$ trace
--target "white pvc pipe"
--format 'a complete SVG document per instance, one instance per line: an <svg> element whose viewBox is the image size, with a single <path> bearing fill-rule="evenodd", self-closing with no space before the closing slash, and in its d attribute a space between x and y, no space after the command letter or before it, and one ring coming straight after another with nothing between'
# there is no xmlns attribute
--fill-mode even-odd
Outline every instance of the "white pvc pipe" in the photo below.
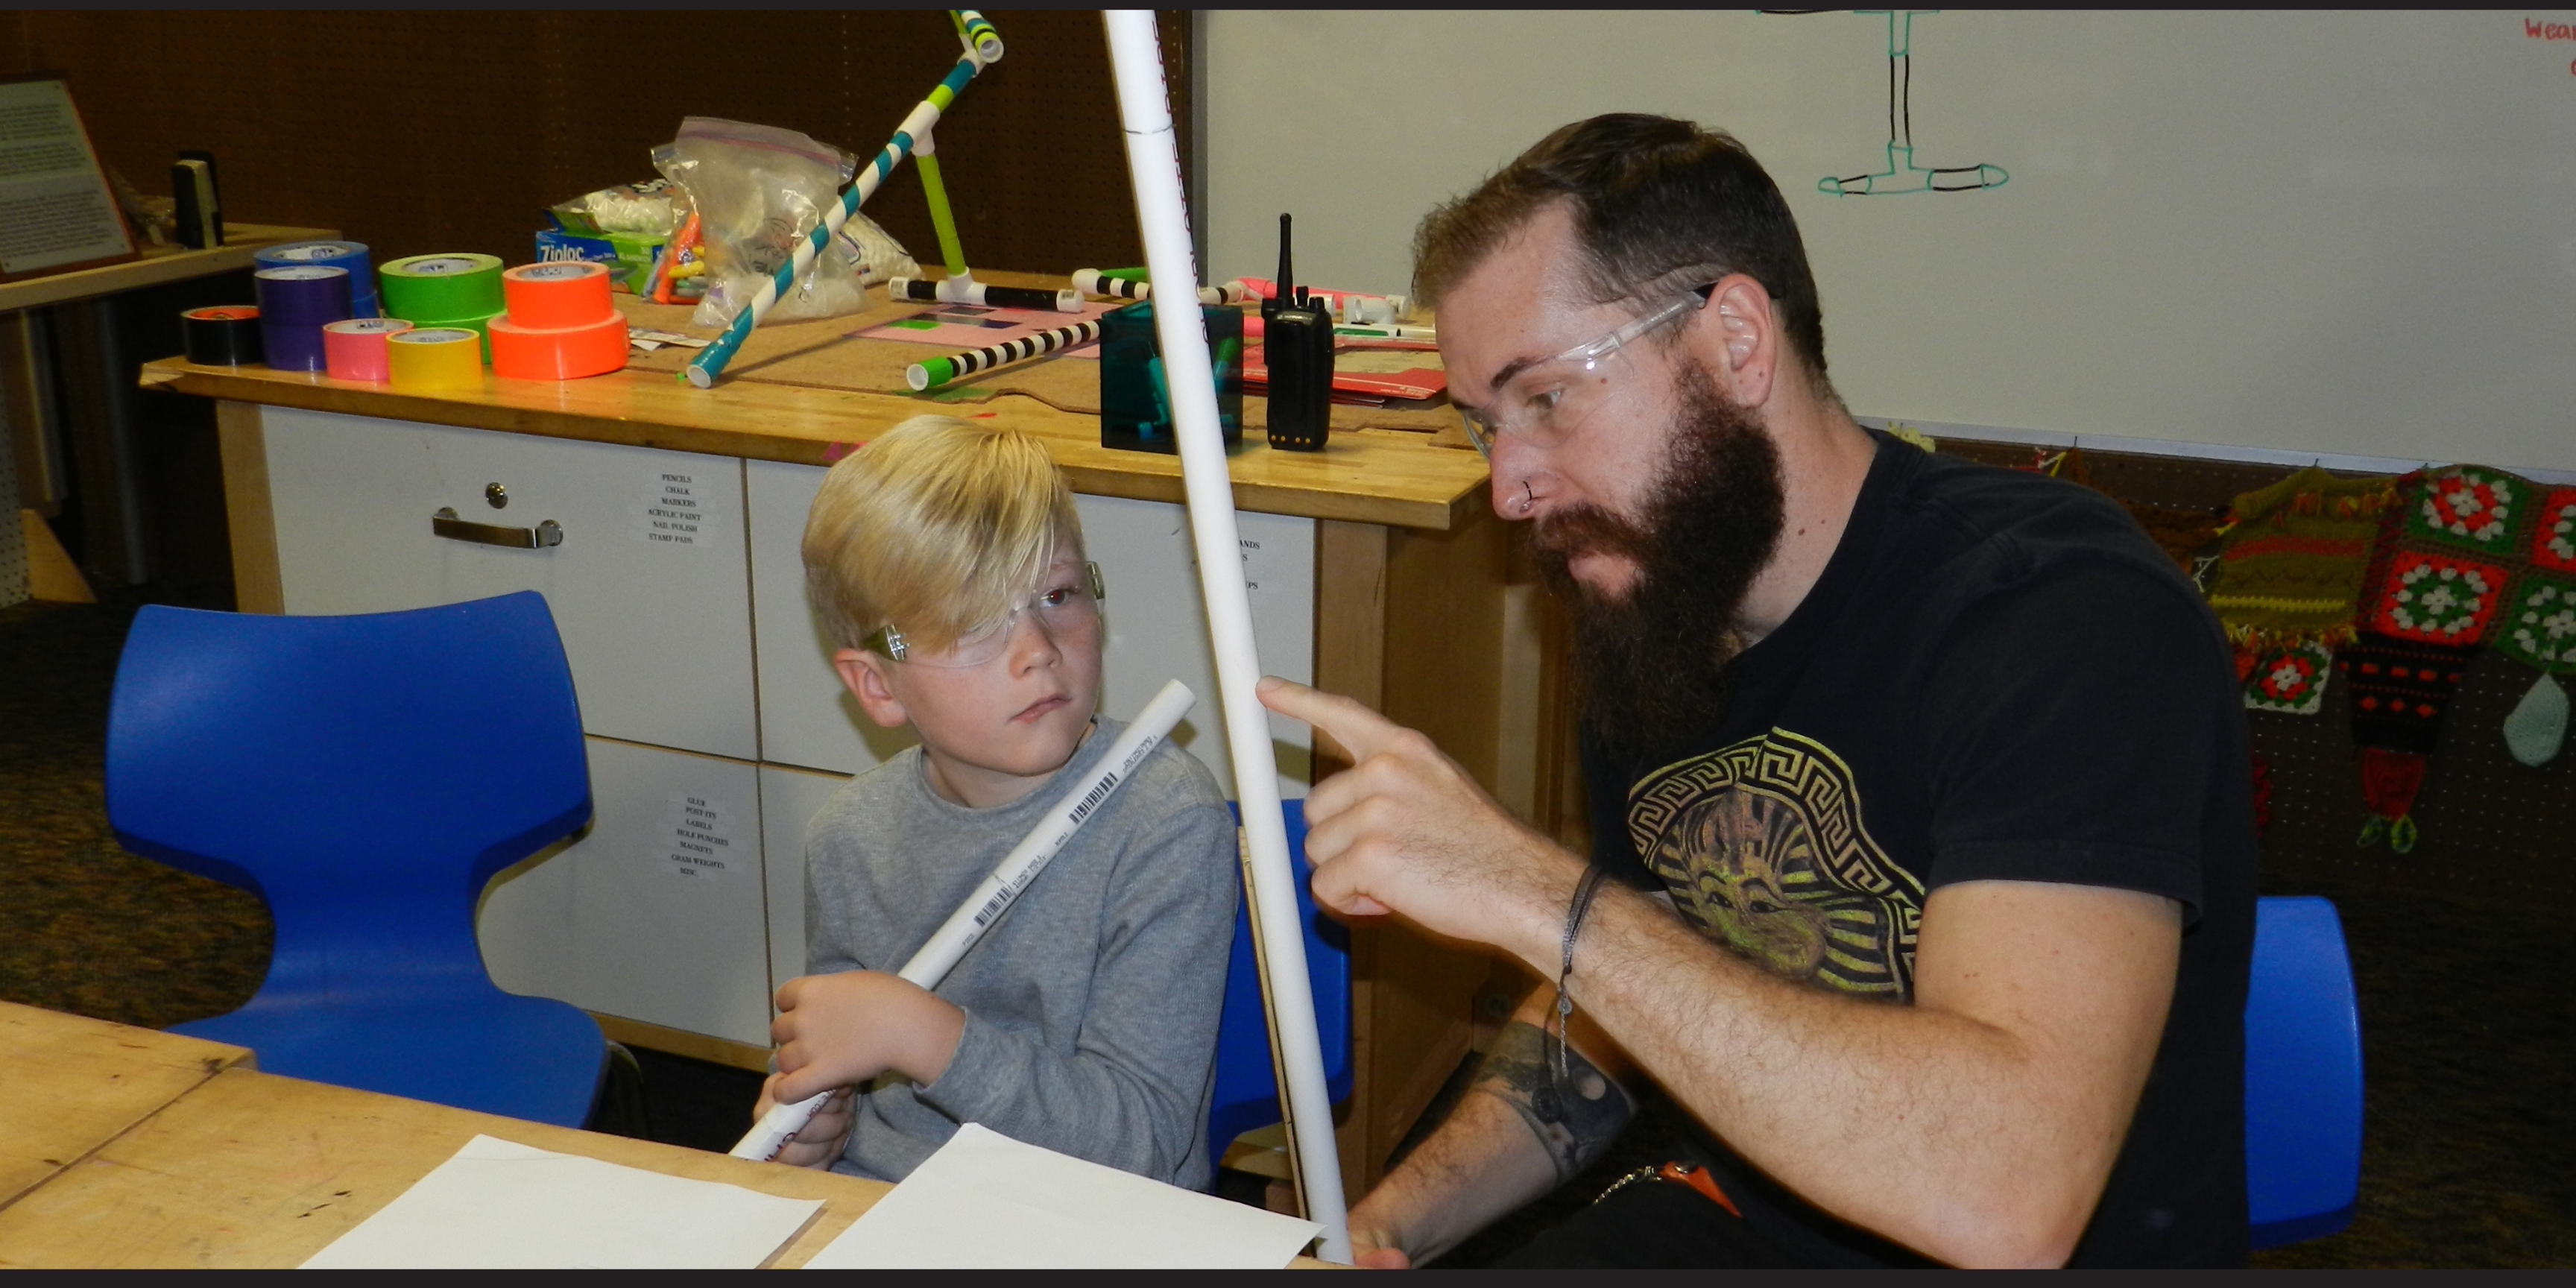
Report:
<svg viewBox="0 0 2576 1288"><path fill-rule="evenodd" d="M897 976L926 990L935 989L955 965L1006 912L1067 843L1129 777L1195 703L1195 694L1177 680L1169 681L1109 747L1094 772L1068 788L1049 811L970 893L900 970ZM831 1094L828 1090L801 1101L774 1105L730 1152L732 1156L762 1162L774 1157L793 1133L803 1128Z"/></svg>
<svg viewBox="0 0 2576 1288"><path fill-rule="evenodd" d="M1347 1216L1293 875L1282 816L1267 713L1254 692L1260 674L1210 359L1199 308L1194 303L1154 310L1217 668L1220 701L1251 860L1249 873L1262 925L1263 968L1276 1014L1276 1030L1309 1218L1323 1224L1322 1255L1340 1263L1352 1259ZM1150 278L1172 300L1195 301L1199 284L1153 12L1108 10L1104 15Z"/></svg>

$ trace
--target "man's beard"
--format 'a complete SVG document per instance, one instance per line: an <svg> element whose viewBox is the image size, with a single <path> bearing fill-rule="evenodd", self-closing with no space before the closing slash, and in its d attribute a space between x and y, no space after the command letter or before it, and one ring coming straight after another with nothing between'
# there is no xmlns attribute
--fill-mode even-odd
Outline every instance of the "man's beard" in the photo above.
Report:
<svg viewBox="0 0 2576 1288"><path fill-rule="evenodd" d="M1714 729L1727 711L1731 690L1726 665L1743 647L1739 616L1750 585L1777 547L1785 506L1777 449L1753 415L1720 397L1705 367L1684 356L1676 380L1679 402L1671 450L1634 523L1588 503L1537 520L1529 537L1541 578L1572 613L1575 657L1588 724L1612 754L1632 759ZM1638 569L1625 598L1613 600L1573 579L1568 562L1586 552L1626 556Z"/></svg>

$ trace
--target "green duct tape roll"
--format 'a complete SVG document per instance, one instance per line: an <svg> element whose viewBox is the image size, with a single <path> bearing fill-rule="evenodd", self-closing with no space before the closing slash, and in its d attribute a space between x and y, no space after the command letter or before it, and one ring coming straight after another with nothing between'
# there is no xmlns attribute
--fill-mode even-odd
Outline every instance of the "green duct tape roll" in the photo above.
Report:
<svg viewBox="0 0 2576 1288"><path fill-rule="evenodd" d="M380 271L382 283L381 302L387 316L409 321L420 327L474 325L504 311L501 259L471 252L408 256L385 264Z"/></svg>

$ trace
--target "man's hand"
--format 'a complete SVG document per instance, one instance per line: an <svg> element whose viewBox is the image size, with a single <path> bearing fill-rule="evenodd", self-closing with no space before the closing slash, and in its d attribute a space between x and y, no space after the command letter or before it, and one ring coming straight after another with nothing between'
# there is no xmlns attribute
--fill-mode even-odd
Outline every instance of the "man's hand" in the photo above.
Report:
<svg viewBox="0 0 2576 1288"><path fill-rule="evenodd" d="M780 1102L795 1102L831 1089L858 1085L892 1069L921 1084L934 1083L945 1069L963 1029L964 1015L957 1007L896 976L871 970L794 978L780 987L776 999L780 1013L772 1025L779 1073L768 1090Z"/></svg>
<svg viewBox="0 0 2576 1288"><path fill-rule="evenodd" d="M1257 690L1269 709L1313 725L1349 751L1354 767L1317 785L1306 799L1307 852L1315 867L1312 889L1320 902L1348 916L1397 912L1436 934L1503 947L1552 976L1557 968L1557 935L1583 863L1511 817L1424 735L1395 724L1354 700L1267 676Z"/></svg>
<svg viewBox="0 0 2576 1288"><path fill-rule="evenodd" d="M826 1171L831 1161L842 1154L854 1120L852 1092L843 1087L831 1095L806 1124L789 1137L771 1161ZM772 1073L765 1082L753 1112L752 1121L756 1124L778 1103L774 1091L782 1075Z"/></svg>

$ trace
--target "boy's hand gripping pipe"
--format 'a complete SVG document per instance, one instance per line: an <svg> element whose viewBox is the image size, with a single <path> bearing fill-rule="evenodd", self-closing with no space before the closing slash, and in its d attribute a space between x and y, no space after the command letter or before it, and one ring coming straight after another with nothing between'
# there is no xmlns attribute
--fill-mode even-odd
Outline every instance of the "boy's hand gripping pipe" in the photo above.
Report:
<svg viewBox="0 0 2576 1288"><path fill-rule="evenodd" d="M1155 309L1155 323L1167 372L1190 517L1213 644L1223 715L1251 860L1248 893L1262 932L1257 940L1267 991L1275 1005L1287 1116L1309 1218L1323 1225L1322 1256L1338 1262L1352 1259L1348 1224L1299 913L1280 804L1267 713L1254 693L1260 672L1240 557L1237 525L1204 327L1197 307ZM1104 17L1151 282L1168 298L1193 300L1199 287L1154 16L1150 11L1108 11Z"/></svg>
<svg viewBox="0 0 2576 1288"><path fill-rule="evenodd" d="M934 988L989 928L999 920L1070 839L1126 781L1197 700L1191 690L1176 680L1168 682L1110 746L1094 772L1068 788L1038 825L1014 847L900 970L897 976L926 990ZM790 1136L803 1127L831 1093L825 1092L801 1101L775 1105L730 1152L733 1157L764 1161L773 1157Z"/></svg>
<svg viewBox="0 0 2576 1288"><path fill-rule="evenodd" d="M942 82L911 110L886 146L860 171L837 203L825 207L823 220L796 247L793 254L735 318L722 335L692 358L683 375L697 388L710 388L751 332L799 278L812 269L817 256L897 165L913 151L916 140L927 136L956 96L982 69L1002 56L1002 40L976 10L951 11L967 49Z"/></svg>

